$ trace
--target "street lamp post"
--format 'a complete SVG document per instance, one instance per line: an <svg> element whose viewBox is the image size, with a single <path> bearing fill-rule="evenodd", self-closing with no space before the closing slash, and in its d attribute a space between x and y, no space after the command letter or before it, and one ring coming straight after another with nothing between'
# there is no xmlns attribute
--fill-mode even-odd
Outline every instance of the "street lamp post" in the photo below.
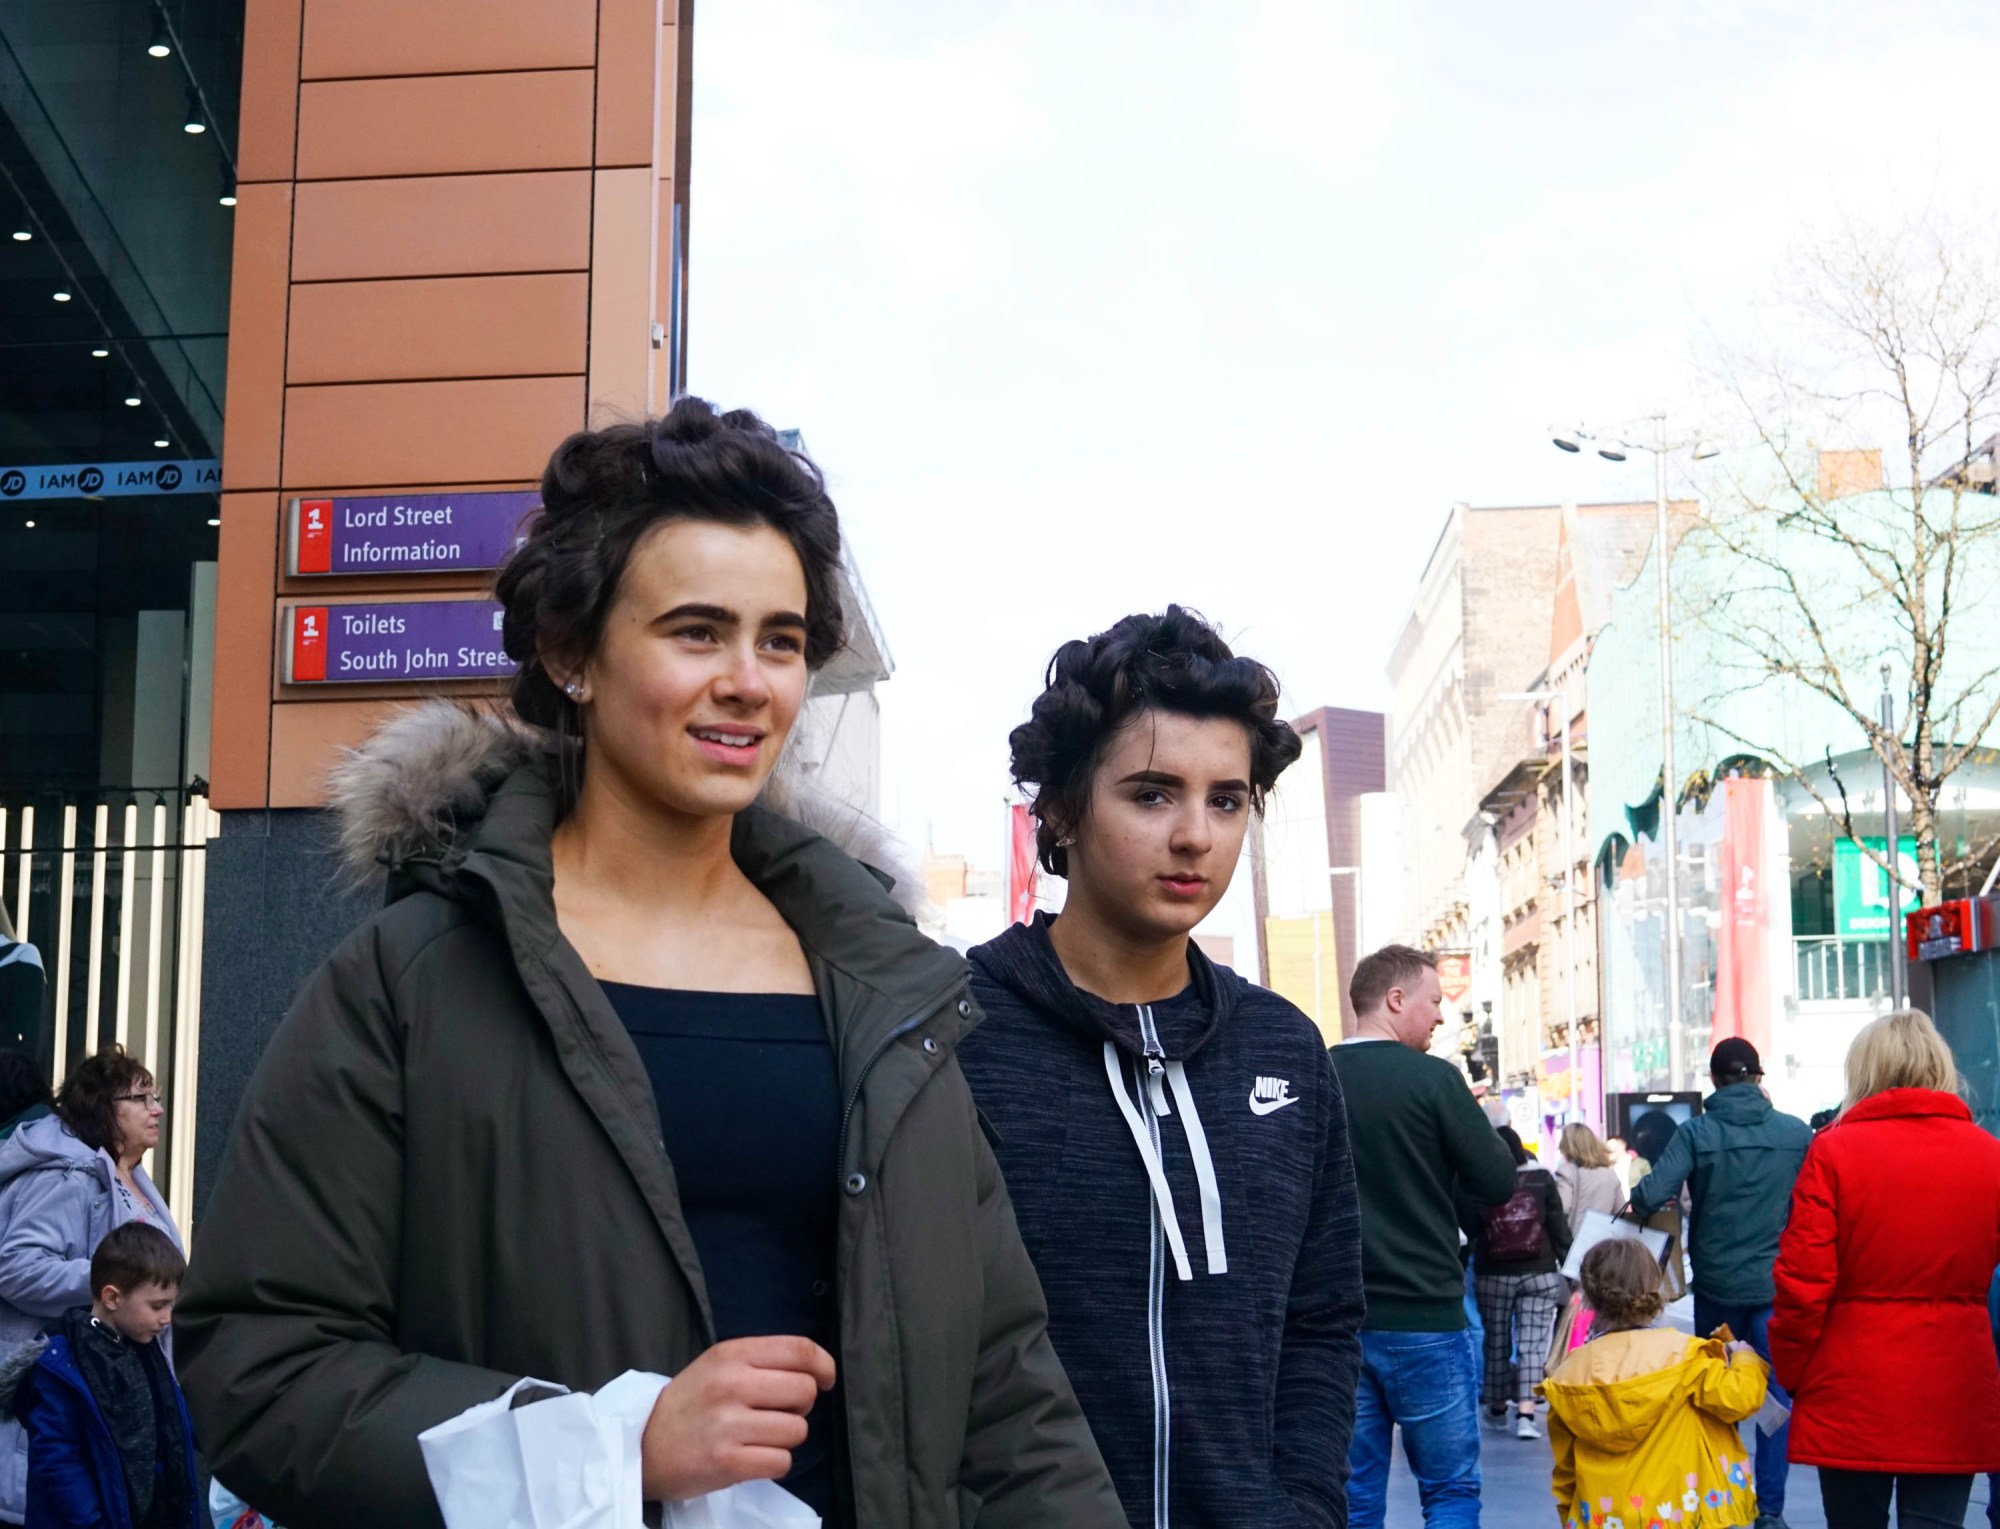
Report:
<svg viewBox="0 0 2000 1529"><path fill-rule="evenodd" d="M1886 738L1881 749L1884 802L1886 888L1890 918L1888 961L1891 983L1892 1008L1900 1010L1906 1006L1906 974L1903 956L1900 911L1903 900L1903 891L1900 879L1900 834L1896 798L1897 788L1892 769L1888 738L1894 735L1896 727L1894 698L1890 688L1891 666L1885 662L1881 667L1883 690L1881 698L1881 719Z"/></svg>
<svg viewBox="0 0 2000 1529"><path fill-rule="evenodd" d="M1648 450L1654 455L1660 646L1660 722L1662 733L1661 849L1664 857L1666 1000L1670 1088L1679 1088L1686 1072L1685 1039L1682 1024L1682 978L1677 829L1678 781L1675 756L1671 586L1670 571L1671 544L1666 481L1666 460L1669 452L1688 449L1695 461L1719 455L1719 448L1700 438L1670 442L1666 412L1657 411L1646 418L1651 427L1651 441L1622 439L1623 426L1613 427L1605 443L1597 446L1599 456L1613 462L1625 462L1627 450ZM1554 445L1575 454L1593 434L1580 430L1553 432Z"/></svg>

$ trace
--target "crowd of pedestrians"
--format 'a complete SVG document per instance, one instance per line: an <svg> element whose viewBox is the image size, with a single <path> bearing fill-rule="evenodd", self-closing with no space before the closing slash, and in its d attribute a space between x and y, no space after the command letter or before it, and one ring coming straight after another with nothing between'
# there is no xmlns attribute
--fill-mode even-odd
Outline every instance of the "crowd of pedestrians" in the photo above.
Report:
<svg viewBox="0 0 2000 1529"><path fill-rule="evenodd" d="M665 418L575 435L550 460L538 515L498 581L505 647L521 665L504 708L428 704L391 719L332 784L345 854L360 873L387 866L387 903L311 976L259 1066L204 1216L196 1262L144 1169L164 1108L154 1078L116 1047L80 1061L51 1098L37 1068L0 1054L0 1520L61 1529L173 1529L208 1522L209 1471L293 1529L440 1522L419 1435L486 1409L638 1380L651 1402L629 1469L655 1504L776 1479L832 1529L1236 1526L1382 1529L1398 1437L1431 1529L1480 1524L1482 1427L1549 1443L1550 1505L1563 1529L1783 1529L1789 1463L1816 1466L1831 1529L1959 1524L1976 1474L2000 1467L2000 1145L1973 1124L1936 1028L1912 1010L1870 1024L1848 1058L1848 1099L1820 1135L1770 1104L1757 1050L1734 1036L1715 1045L1706 1107L1680 1126L1655 1112L1630 1127L1635 1181L1588 1125L1568 1124L1548 1165L1430 1046L1444 1015L1435 957L1393 945L1362 958L1349 984L1356 1030L1330 1051L1298 1008L1209 960L1191 936L1237 874L1250 825L1301 742L1280 716L1277 680L1188 610L1132 616L1059 649L1010 751L1046 871L1067 881L1066 903L959 958L920 933L885 845L779 768L814 672L842 646L839 523L816 468L755 417L684 399ZM1622 1234L1687 1209L1694 1331L1667 1323L1681 1256ZM25 984L25 948L0 941L0 971Z"/></svg>

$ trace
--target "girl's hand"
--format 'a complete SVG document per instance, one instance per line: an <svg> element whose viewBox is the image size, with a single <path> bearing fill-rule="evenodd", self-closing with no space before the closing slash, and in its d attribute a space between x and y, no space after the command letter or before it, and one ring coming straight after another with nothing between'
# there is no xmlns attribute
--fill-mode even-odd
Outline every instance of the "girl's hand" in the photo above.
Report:
<svg viewBox="0 0 2000 1529"><path fill-rule="evenodd" d="M695 1497L752 1479L780 1479L791 1471L791 1452L807 1438L806 1416L819 1395L834 1386L836 1370L832 1356L807 1338L793 1336L769 1336L722 1341L696 1358L660 1393L641 1440L643 1493L647 1501L674 1501Z"/></svg>

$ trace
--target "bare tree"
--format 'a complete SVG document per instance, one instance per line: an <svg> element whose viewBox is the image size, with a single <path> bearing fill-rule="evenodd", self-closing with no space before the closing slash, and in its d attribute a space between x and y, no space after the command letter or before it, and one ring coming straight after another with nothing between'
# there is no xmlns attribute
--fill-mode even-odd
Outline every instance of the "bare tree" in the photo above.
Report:
<svg viewBox="0 0 2000 1529"><path fill-rule="evenodd" d="M2000 499L1994 495L2000 424L2000 281L1985 254L1992 233L1966 236L1934 213L1891 226L1845 221L1803 246L1788 264L1767 337L1754 355L1738 351L1719 368L1719 382L1760 449L1736 456L1710 498L1715 510L1691 537L1686 550L1720 554L1693 618L1710 628L1712 651L1726 655L1718 693L1797 686L1840 709L1868 741L1907 799L1924 903L1940 901L1946 877L1985 857L1993 842L1946 850L1938 828L1941 792L2000 717L2000 666L1985 666L1997 644L1969 639L1971 623L1994 624L2000 581ZM1697 718L1790 774L1891 879L1905 885L1893 844L1885 857L1858 837L1839 778L1815 778L1815 759L1787 757L1779 708L1709 707ZM1876 709L1885 663L1901 688L1894 727L1884 727ZM1889 463L1864 452L1823 459L1822 446L1878 445ZM1855 481L1863 464L1875 481Z"/></svg>

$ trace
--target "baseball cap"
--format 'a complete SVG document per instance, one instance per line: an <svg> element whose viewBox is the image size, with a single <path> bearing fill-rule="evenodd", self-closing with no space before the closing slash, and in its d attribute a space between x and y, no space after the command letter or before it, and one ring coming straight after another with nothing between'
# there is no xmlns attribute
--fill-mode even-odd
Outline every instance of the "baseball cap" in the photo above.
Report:
<svg viewBox="0 0 2000 1529"><path fill-rule="evenodd" d="M1736 1074L1760 1075L1763 1071L1758 1053L1749 1041L1741 1037L1726 1037L1714 1047L1711 1054L1710 1069L1712 1076L1724 1077Z"/></svg>

